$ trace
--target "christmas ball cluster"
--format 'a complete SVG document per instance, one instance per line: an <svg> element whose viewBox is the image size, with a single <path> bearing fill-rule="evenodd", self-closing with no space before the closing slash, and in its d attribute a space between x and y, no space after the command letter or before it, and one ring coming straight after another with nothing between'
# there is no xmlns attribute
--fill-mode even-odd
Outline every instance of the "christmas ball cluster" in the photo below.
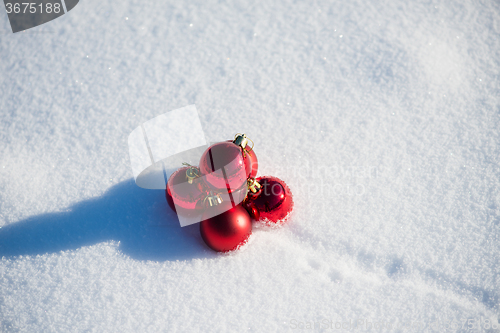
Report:
<svg viewBox="0 0 500 333"><path fill-rule="evenodd" d="M281 180L275 177L257 177L258 167L258 160L253 148L249 146L248 139L245 134L237 134L233 140L216 143L207 148L200 158L199 166L188 165L175 171L168 180L166 187L166 199L169 205L177 214L187 218L200 217L200 233L207 246L218 252L226 252L235 250L247 243L248 239L252 232L252 222L257 222L270 226L279 226L286 222L293 208L293 199L289 187Z"/></svg>

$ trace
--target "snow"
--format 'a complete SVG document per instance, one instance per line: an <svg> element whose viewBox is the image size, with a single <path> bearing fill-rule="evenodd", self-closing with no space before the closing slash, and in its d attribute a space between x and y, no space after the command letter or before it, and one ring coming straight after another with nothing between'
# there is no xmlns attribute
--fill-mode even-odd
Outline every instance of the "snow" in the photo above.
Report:
<svg viewBox="0 0 500 333"><path fill-rule="evenodd" d="M500 7L496 1L398 1L286 1L226 2L192 0L160 3L131 0L110 2L84 0L65 16L25 32L12 34L5 11L0 10L0 322L0 332L102 332L365 331L472 331L498 332L500 313ZM287 226L279 229L255 228L249 244L241 251L227 255L214 253L203 244L197 224L182 228L167 205L162 191L141 189L134 184L127 143L128 135L139 125L160 115L195 103L208 141L230 140L236 133L246 133L254 142L260 165L259 175L274 175L286 181L294 195L295 211Z"/></svg>

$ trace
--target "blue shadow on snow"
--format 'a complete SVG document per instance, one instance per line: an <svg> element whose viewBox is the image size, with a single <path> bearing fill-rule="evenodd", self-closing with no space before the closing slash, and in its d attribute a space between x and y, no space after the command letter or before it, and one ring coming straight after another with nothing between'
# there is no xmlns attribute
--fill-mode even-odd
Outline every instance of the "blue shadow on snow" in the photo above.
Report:
<svg viewBox="0 0 500 333"><path fill-rule="evenodd" d="M119 250L134 259L162 261L169 260L180 260L214 256L205 245L199 233L199 225L195 224L181 228L176 215L167 204L164 191L158 190L146 190L138 187L132 178L111 187L102 196L77 203L64 212L46 213L24 219L0 229L0 257L5 256L33 255L51 253L67 250L72 250L110 240L120 241Z"/></svg>

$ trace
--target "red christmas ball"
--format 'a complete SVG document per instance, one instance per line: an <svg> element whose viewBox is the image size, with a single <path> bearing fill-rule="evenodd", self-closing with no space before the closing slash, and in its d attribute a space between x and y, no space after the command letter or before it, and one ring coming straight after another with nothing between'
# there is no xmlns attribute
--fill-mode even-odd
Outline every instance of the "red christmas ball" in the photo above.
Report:
<svg viewBox="0 0 500 333"><path fill-rule="evenodd" d="M247 179L247 174L244 157L240 147L230 142L219 142L209 147L203 154L200 159L200 170L209 185L215 189L224 190L230 193L242 187L245 183Z"/></svg>
<svg viewBox="0 0 500 333"><path fill-rule="evenodd" d="M219 252L225 252L234 250L246 243L252 231L252 226L250 217L246 209L240 205L234 207L229 203L225 202L220 205L214 207L208 208L204 215L212 216L201 221L200 225L200 232L203 239L207 245L212 249ZM211 214L211 208L221 209L222 210L229 209L218 215L213 216Z"/></svg>
<svg viewBox="0 0 500 333"><path fill-rule="evenodd" d="M226 142L232 142L237 145L242 149L245 166L247 173L247 178L252 177L250 178L255 178L257 174L258 168L258 162L257 157L253 149L253 147L249 147L247 143L248 143L248 138L243 134L241 135L237 135L234 140L229 140Z"/></svg>
<svg viewBox="0 0 500 333"><path fill-rule="evenodd" d="M268 225L274 226L283 224L288 218L293 209L293 200L291 192L288 186L281 180L275 177L261 177L256 179L261 186L260 190L254 197L249 196L252 204L256 207L260 214L259 221L261 221Z"/></svg>
<svg viewBox="0 0 500 333"><path fill-rule="evenodd" d="M258 170L258 161L255 153L253 149L252 149L247 146L244 147L246 148L241 148L242 150L245 167L247 174L247 178L252 177L250 178L255 178L256 175ZM229 140L227 142L234 142L233 140Z"/></svg>
<svg viewBox="0 0 500 333"><path fill-rule="evenodd" d="M229 202L233 204L233 206L235 206L239 204L245 202L243 201L247 198L248 188L246 182L243 186L228 193L227 190L223 190L219 192L218 192L223 202Z"/></svg>
<svg viewBox="0 0 500 333"><path fill-rule="evenodd" d="M247 150L249 149L245 148L246 152L245 161L245 165L248 167L247 165L249 165L251 170L249 176L249 177L254 178L256 177L258 169L258 162L257 157L253 149Z"/></svg>
<svg viewBox="0 0 500 333"><path fill-rule="evenodd" d="M260 213L259 211L253 202L249 200L248 200L243 203L243 206L247 211L251 217L253 219L257 221L260 219Z"/></svg>
<svg viewBox="0 0 500 333"><path fill-rule="evenodd" d="M206 190L201 178L199 178L200 173L197 167L190 166L181 168L174 172L170 177L167 183L165 193L168 204L176 213L186 217L193 217L202 213L203 209L202 200L205 196Z"/></svg>

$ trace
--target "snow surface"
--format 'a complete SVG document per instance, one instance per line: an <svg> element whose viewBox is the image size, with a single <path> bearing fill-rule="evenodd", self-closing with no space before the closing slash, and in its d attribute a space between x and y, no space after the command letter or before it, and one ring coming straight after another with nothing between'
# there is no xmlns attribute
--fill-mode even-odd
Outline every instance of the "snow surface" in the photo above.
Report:
<svg viewBox="0 0 500 333"><path fill-rule="evenodd" d="M111 1L83 0L65 16L22 33L12 34L5 11L0 11L0 330L7 332L144 332L341 331L338 324L351 331L471 331L494 331L500 315L500 4L494 0L254 1ZM181 228L166 203L163 192L138 188L133 182L126 137L140 124L162 113L195 103L208 139L219 142L243 131L254 141L260 164L259 174L281 177L294 192L295 212L288 225L278 230L255 229L249 245L230 256L214 253L203 244L197 225Z"/></svg>

